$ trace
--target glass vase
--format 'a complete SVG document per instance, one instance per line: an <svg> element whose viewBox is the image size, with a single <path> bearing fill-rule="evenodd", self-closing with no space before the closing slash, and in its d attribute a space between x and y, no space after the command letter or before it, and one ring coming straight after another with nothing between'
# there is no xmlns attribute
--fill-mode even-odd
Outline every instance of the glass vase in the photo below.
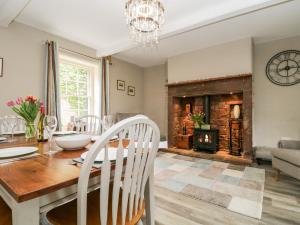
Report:
<svg viewBox="0 0 300 225"><path fill-rule="evenodd" d="M27 122L25 125L25 138L28 139L35 138L36 136L36 129L34 123L35 122Z"/></svg>

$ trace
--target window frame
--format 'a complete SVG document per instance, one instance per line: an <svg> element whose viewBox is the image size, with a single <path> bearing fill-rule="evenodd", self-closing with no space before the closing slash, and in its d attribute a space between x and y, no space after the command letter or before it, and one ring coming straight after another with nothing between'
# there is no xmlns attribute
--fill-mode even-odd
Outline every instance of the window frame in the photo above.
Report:
<svg viewBox="0 0 300 225"><path fill-rule="evenodd" d="M81 58L76 56L70 55L64 52L60 52L59 55L59 68L61 64L64 64L71 65L84 69L88 71L87 92L88 106L87 115L97 115L99 110L98 107L98 103L96 97L98 81L98 77L96 75L98 74L99 70L99 65L95 61L84 59ZM79 93L78 92L78 78L77 76L76 87L77 91L76 95L68 95L67 93L61 94L60 99L62 99L66 96L68 98L72 96L79 97L80 97ZM79 112L80 112L78 104L77 103L76 116L78 116ZM60 84L61 86L61 80L60 82L59 86L61 89ZM62 110L61 114L65 113ZM61 76L59 72L60 80ZM59 70L60 72L60 67Z"/></svg>

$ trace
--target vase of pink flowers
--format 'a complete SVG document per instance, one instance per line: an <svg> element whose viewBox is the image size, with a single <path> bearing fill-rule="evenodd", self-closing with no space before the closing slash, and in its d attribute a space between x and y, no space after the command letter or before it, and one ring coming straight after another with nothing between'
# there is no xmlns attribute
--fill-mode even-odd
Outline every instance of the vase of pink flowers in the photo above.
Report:
<svg viewBox="0 0 300 225"><path fill-rule="evenodd" d="M11 108L14 112L24 119L25 123L25 135L26 139L28 139L36 137L36 129L35 124L34 122L39 112L41 107L43 107L43 104L37 97L33 96L26 96L25 100L24 101L22 97L19 97L16 101L12 101L12 100L7 102L7 106Z"/></svg>

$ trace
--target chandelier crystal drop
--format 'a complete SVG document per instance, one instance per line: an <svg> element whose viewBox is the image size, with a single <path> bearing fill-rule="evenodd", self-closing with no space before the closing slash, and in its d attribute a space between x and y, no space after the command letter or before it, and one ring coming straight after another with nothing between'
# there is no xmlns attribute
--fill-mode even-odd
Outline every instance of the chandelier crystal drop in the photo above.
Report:
<svg viewBox="0 0 300 225"><path fill-rule="evenodd" d="M132 37L136 42L144 45L145 46L156 44L158 43L158 34L160 29L164 22L164 16L165 10L160 0L127 0L125 6L125 14L127 19L127 23L129 27L130 33Z"/></svg>

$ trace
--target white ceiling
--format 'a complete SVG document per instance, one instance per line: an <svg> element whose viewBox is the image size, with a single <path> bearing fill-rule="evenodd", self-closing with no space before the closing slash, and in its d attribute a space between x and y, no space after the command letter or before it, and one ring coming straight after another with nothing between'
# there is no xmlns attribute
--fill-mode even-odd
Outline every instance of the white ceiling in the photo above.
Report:
<svg viewBox="0 0 300 225"><path fill-rule="evenodd" d="M244 38L252 37L255 44L261 43L284 38L300 35L300 0L296 0L288 3L270 7L247 14L235 17L185 32L173 36L162 38L156 49L133 48L115 55L116 57L141 66L146 67L161 64L166 62L168 58L184 53L236 40Z"/></svg>
<svg viewBox="0 0 300 225"><path fill-rule="evenodd" d="M162 0L166 9L166 22L162 29L160 37L161 41L157 48L152 49L136 48L129 36L124 14L124 0L6 0L0 0L0 26L7 26L14 20L86 45L97 50L99 56L114 54L117 57L144 67L164 63L168 57L182 53L246 37L254 37L254 40L259 42L289 36L300 35L299 23L300 19L300 0L277 0Z"/></svg>

